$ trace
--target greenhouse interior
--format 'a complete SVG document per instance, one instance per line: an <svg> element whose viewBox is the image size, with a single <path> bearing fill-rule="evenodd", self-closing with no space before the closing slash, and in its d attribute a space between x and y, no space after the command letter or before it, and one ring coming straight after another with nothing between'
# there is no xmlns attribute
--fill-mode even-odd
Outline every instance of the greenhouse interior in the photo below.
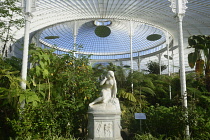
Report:
<svg viewBox="0 0 210 140"><path fill-rule="evenodd" d="M58 140L148 140L199 139L206 140L210 138L210 18L210 0L77 0L0 0L0 57L0 123L0 139L5 140ZM104 105L108 109L103 110ZM117 110L113 113L113 108ZM107 83L111 85L102 85Z"/></svg>

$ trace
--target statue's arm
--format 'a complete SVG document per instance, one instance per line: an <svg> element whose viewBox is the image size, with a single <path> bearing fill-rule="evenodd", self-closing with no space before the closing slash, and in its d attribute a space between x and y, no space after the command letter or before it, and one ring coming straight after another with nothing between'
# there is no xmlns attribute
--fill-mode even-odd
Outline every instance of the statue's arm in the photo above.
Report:
<svg viewBox="0 0 210 140"><path fill-rule="evenodd" d="M101 86L104 85L105 81L106 83L107 78L105 77L100 83Z"/></svg>

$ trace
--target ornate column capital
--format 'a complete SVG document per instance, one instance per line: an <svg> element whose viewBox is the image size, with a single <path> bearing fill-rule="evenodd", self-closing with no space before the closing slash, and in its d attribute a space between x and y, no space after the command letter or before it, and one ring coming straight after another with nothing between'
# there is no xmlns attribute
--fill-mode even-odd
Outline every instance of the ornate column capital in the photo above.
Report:
<svg viewBox="0 0 210 140"><path fill-rule="evenodd" d="M171 7L173 12L177 15L184 15L186 11L187 8L186 3L188 3L188 1L186 0L167 0L171 2L170 8Z"/></svg>
<svg viewBox="0 0 210 140"><path fill-rule="evenodd" d="M21 0L21 6L23 9L25 13L31 12L30 13L35 11L36 9L36 1L38 0ZM28 5L26 3L27 1Z"/></svg>

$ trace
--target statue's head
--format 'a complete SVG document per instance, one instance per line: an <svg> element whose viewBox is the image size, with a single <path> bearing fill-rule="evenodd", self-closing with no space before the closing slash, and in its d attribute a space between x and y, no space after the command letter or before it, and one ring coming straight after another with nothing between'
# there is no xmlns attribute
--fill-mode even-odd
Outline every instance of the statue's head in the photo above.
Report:
<svg viewBox="0 0 210 140"><path fill-rule="evenodd" d="M109 77L114 78L114 72L112 71L108 71L107 76L107 78L111 78Z"/></svg>

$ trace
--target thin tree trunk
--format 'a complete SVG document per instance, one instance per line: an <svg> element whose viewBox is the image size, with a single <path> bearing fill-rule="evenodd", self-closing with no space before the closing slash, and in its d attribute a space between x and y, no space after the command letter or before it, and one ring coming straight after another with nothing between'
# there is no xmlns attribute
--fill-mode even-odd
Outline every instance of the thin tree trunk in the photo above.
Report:
<svg viewBox="0 0 210 140"><path fill-rule="evenodd" d="M7 43L9 39L9 36L11 25L10 21L13 19L11 18L9 22L8 29L7 30L7 34L4 45L2 51L2 55L4 56L5 51Z"/></svg>

